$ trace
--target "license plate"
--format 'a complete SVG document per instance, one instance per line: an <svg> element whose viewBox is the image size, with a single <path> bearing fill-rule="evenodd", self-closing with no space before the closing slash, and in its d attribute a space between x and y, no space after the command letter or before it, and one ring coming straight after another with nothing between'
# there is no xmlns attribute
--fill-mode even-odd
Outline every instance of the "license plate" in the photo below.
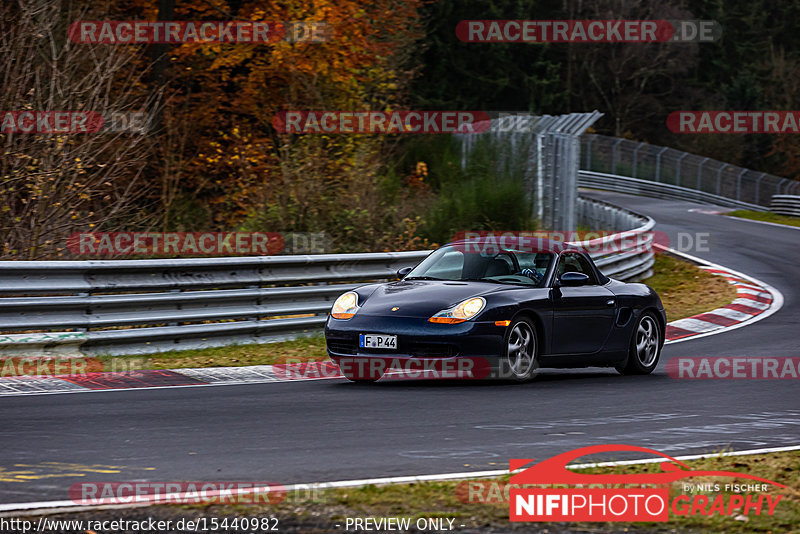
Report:
<svg viewBox="0 0 800 534"><path fill-rule="evenodd" d="M360 334L359 339L359 346L362 348L384 349L397 350L397 335L366 334Z"/></svg>

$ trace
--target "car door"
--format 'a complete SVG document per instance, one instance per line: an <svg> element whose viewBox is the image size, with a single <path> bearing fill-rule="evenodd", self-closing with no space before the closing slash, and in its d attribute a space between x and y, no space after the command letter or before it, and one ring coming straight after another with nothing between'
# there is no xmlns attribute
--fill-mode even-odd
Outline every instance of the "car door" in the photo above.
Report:
<svg viewBox="0 0 800 534"><path fill-rule="evenodd" d="M559 257L555 275L559 277L566 272L579 272L589 276L588 284L574 287L564 286L552 287L551 292L553 307L553 336L552 353L557 354L577 354L594 353L602 350L613 326L616 309L616 299L613 293L599 284L593 268L587 259L582 254L574 252L564 252Z"/></svg>

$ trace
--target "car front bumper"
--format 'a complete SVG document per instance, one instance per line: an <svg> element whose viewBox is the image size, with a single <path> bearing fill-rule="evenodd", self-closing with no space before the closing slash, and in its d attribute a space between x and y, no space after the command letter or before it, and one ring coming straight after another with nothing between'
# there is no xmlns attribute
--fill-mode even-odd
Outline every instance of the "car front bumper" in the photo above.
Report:
<svg viewBox="0 0 800 534"><path fill-rule="evenodd" d="M329 317L325 329L327 351L332 360L342 367L358 364L362 366L364 361L379 360L383 362L383 367L372 367L373 371L379 368L385 370L391 367L412 370L424 369L438 371L468 370L477 377L483 377L494 368L504 351L506 326L498 326L492 321L467 321L455 324L445 324L431 323L426 319L407 317L391 317L358 315L348 320L340 320ZM359 346L359 334L381 334L397 336L397 350L364 348Z"/></svg>

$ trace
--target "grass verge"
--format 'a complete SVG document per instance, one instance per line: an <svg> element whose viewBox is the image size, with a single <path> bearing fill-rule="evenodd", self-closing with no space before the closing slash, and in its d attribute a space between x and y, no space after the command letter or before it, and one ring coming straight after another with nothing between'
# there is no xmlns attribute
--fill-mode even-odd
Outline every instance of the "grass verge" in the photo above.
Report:
<svg viewBox="0 0 800 534"><path fill-rule="evenodd" d="M146 356L128 357L131 361L127 369L168 369L210 367L228 367L275 364L287 361L318 361L327 359L324 338L320 335L295 340L265 344L254 344L192 350L172 351ZM713 275L691 264L664 254L658 254L654 266L654 275L645 281L661 296L669 320L687 317L726 305L736 297L736 290L724 278Z"/></svg>
<svg viewBox="0 0 800 534"><path fill-rule="evenodd" d="M727 305L737 297L735 287L722 277L711 274L689 263L665 254L657 254L653 270L654 275L643 281L655 290L659 295L667 313L668 321L688 317Z"/></svg>
<svg viewBox="0 0 800 534"><path fill-rule="evenodd" d="M492 503L478 502L481 496L490 496L488 487L473 493L471 500L466 481L441 481L351 488L289 494L284 502L273 506L245 505L214 505L204 510L215 515L269 513L292 525L311 521L316 528L324 527L326 519L331 532L336 524L343 525L347 517L437 517L454 518L456 526L463 524L470 533L478 529L482 532L530 531L531 525L508 523L508 500L501 497ZM789 486L788 490L768 485L766 492L740 493L740 495L761 495L782 496L771 517L764 511L757 516L752 509L745 515L740 511L727 515L678 515L671 511L668 523L646 523L536 524L536 528L547 527L550 532L765 532L797 532L800 522L800 450L770 454L727 457L718 456L684 462L693 470L724 470L759 476ZM677 495L706 495L710 504L719 495L723 495L726 503L734 492L725 490L725 484L758 484L746 479L703 476L680 481L670 485L670 503ZM662 472L658 463L586 469L581 473L629 474ZM683 484L719 484L719 491L684 491ZM509 477L505 476L485 482L507 482ZM502 496L502 491L495 490L494 496ZM682 509L680 500L676 509Z"/></svg>
<svg viewBox="0 0 800 534"><path fill-rule="evenodd" d="M729 216L753 220L786 225L791 226L800 227L800 218L789 216L776 214L769 212L764 212L748 210L737 210L725 213L724 215Z"/></svg>

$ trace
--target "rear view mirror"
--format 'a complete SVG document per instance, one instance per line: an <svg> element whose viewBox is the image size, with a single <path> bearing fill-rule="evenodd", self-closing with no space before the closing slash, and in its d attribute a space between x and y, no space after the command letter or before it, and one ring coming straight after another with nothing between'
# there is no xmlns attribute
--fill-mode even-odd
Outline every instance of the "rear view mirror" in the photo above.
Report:
<svg viewBox="0 0 800 534"><path fill-rule="evenodd" d="M396 274L398 279L402 279L411 272L412 268L413 267L406 267L399 269Z"/></svg>
<svg viewBox="0 0 800 534"><path fill-rule="evenodd" d="M585 285L589 283L589 276L583 273L575 272L566 272L559 277L560 285L565 286L578 286Z"/></svg>

